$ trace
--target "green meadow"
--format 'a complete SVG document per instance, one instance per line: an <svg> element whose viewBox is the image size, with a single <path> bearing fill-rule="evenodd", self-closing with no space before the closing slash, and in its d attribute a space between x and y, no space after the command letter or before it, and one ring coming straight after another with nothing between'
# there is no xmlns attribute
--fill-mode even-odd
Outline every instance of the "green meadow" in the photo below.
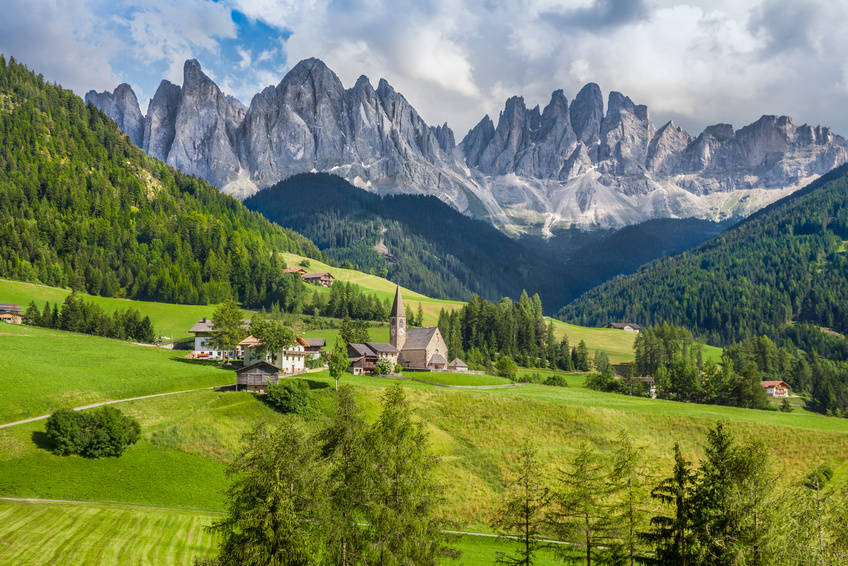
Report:
<svg viewBox="0 0 848 566"><path fill-rule="evenodd" d="M134 344L123 341L26 326L4 324L0 329L0 342L3 346L4 366L0 376L0 424L52 413L57 409L78 407L100 402L168 392L231 384L235 381L233 371L220 369L214 362L189 360L184 357L187 352Z"/></svg>
<svg viewBox="0 0 848 566"><path fill-rule="evenodd" d="M116 564L131 564L141 566L191 565L196 558L215 556L217 552L215 536L205 529L222 516L216 513L190 512L165 508L66 502L0 501L0 566L68 564L85 564L89 566L112 566ZM459 536L451 546L462 553L458 560L449 560L445 564L494 564L497 552L514 552L516 543L491 537ZM558 562L549 550L539 554L538 566L548 566Z"/></svg>
<svg viewBox="0 0 848 566"><path fill-rule="evenodd" d="M94 296L81 293L85 301L97 304L110 313L118 309L124 310L131 308L139 310L142 316L149 316L157 335L167 337L172 340L193 337L188 331L200 318L211 317L216 305L181 305ZM47 301L52 305L57 303L61 304L71 292L70 290L0 279L0 303L9 303L18 304L25 310L32 300L41 310ZM253 314L249 311L244 311L247 319Z"/></svg>

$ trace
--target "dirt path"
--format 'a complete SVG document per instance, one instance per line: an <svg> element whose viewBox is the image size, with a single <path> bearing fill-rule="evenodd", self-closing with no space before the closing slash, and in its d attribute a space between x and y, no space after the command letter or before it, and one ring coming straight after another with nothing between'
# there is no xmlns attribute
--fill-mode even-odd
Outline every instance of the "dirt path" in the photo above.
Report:
<svg viewBox="0 0 848 566"><path fill-rule="evenodd" d="M209 387L170 392L130 398L102 402L74 408L71 410L78 411L93 408L101 406L132 401L191 392L217 388L222 386L213 386ZM46 419L52 416L50 414L4 424L0 424L0 429Z"/></svg>

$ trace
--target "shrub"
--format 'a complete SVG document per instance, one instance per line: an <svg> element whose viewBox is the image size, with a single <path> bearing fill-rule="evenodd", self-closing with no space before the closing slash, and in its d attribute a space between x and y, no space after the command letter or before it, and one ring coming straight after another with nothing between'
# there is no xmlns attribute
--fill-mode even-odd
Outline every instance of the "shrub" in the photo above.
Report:
<svg viewBox="0 0 848 566"><path fill-rule="evenodd" d="M395 365L394 369L394 373L399 374L401 374L403 370L402 365L398 363L398 364Z"/></svg>
<svg viewBox="0 0 848 566"><path fill-rule="evenodd" d="M302 414L309 408L309 387L306 381L298 379L292 380L280 381L276 384L269 384L267 390L267 400L281 412L288 413Z"/></svg>
<svg viewBox="0 0 848 566"><path fill-rule="evenodd" d="M495 369L498 375L510 379L514 379L517 372L517 363L509 356L504 355L500 357L495 365Z"/></svg>
<svg viewBox="0 0 848 566"><path fill-rule="evenodd" d="M376 361L375 366L374 372L378 375L384 375L392 373L393 367L390 359L386 358L381 358Z"/></svg>
<svg viewBox="0 0 848 566"><path fill-rule="evenodd" d="M62 455L67 454L80 454L86 457L97 458L108 456L120 456L128 446L136 443L140 436L140 425L136 420L122 414L120 410L107 406L87 412L78 412L65 409L56 412L47 420L46 431L55 453Z"/></svg>
<svg viewBox="0 0 848 566"><path fill-rule="evenodd" d="M568 386L567 382L564 376L556 374L549 376L544 382L544 384L549 386L566 387Z"/></svg>
<svg viewBox="0 0 848 566"><path fill-rule="evenodd" d="M537 384L542 383L542 376L537 372L530 374L524 374L517 377L516 381L520 383L528 383Z"/></svg>

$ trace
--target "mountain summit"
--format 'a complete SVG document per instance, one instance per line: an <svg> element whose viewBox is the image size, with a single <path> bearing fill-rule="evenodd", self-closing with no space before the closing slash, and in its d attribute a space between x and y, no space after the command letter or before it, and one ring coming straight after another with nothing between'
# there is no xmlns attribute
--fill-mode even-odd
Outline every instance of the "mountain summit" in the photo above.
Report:
<svg viewBox="0 0 848 566"><path fill-rule="evenodd" d="M509 232L549 235L555 227L621 227L654 218L696 217L720 220L731 216L744 216L788 194L848 160L848 143L825 127L795 126L789 117L766 116L738 130L727 124L714 124L695 137L670 122L656 129L648 110L620 92L610 92L606 105L599 85L587 83L570 104L562 90L554 91L546 107L527 108L522 96L509 97L496 123L486 115L458 144L448 125L428 126L408 101L382 78L375 89L364 75L348 90L323 62L315 58L298 62L276 87L270 86L254 96L248 108L222 92L194 60L186 61L182 87L163 80L143 117L132 89L124 83L112 93L90 91L85 97L110 115L133 141L150 154L186 172L204 177L227 192L243 198L300 172L323 171L341 176L360 188L381 194L413 193L434 195L466 214L485 219Z"/></svg>

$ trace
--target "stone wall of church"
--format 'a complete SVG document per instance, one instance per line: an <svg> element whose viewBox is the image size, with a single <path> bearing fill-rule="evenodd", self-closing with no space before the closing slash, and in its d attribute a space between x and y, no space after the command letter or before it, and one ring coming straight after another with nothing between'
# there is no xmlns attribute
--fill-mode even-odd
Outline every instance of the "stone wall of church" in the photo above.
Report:
<svg viewBox="0 0 848 566"><path fill-rule="evenodd" d="M403 367L407 368L407 367L415 369L422 369L426 368L427 358L427 350L404 350L400 355L400 362Z"/></svg>

